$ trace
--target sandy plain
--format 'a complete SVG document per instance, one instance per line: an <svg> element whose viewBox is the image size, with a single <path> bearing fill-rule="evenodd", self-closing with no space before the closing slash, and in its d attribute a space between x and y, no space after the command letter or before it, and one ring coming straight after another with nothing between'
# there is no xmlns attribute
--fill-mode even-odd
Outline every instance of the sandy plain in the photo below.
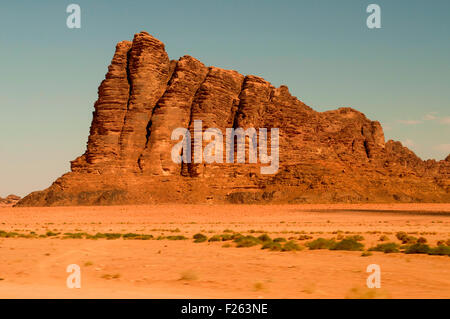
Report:
<svg viewBox="0 0 450 319"><path fill-rule="evenodd" d="M450 204L337 204L333 205L281 205L277 206L239 205L210 206L206 205L165 205L143 206L22 208L0 207L0 229L5 233L11 232L28 236L0 237L0 298L450 298L450 257L414 254L373 252L371 256L363 257L361 251L302 250L285 252L262 250L260 246L237 248L232 241L193 243L192 235L201 233L209 237L226 232L257 236L266 233L272 238L281 237L293 240L303 247L307 242L320 237L327 238L361 235L366 249L380 243L379 238L384 235L392 242L399 242L394 235L400 231L426 238L430 246L436 246L437 240L450 240ZM65 238L65 233L121 233L152 234L151 240ZM381 269L381 289L370 289L366 287L367 267L371 264L378 264ZM81 267L81 289L69 289L65 283L69 274L65 270L70 263ZM185 240L168 240L167 236L185 236ZM312 238L307 240L298 240L303 234Z"/></svg>

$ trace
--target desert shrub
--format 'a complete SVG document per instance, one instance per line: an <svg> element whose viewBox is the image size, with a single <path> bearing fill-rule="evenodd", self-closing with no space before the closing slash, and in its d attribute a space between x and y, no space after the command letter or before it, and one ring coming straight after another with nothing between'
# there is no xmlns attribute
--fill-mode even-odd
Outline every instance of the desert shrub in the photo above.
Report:
<svg viewBox="0 0 450 319"><path fill-rule="evenodd" d="M85 233L64 233L63 239L82 239L85 235L87 239L89 235Z"/></svg>
<svg viewBox="0 0 450 319"><path fill-rule="evenodd" d="M123 239L146 240L148 240L153 239L153 235L141 234L129 233L122 235Z"/></svg>
<svg viewBox="0 0 450 319"><path fill-rule="evenodd" d="M317 239L306 244L306 245L310 250L325 249L329 249L333 246L335 245L335 241L332 239L319 238Z"/></svg>
<svg viewBox="0 0 450 319"><path fill-rule="evenodd" d="M112 240L119 239L122 235L119 233L104 233L106 239L108 240Z"/></svg>
<svg viewBox="0 0 450 319"><path fill-rule="evenodd" d="M271 242L272 240L267 234L263 234L259 236L258 239L262 242Z"/></svg>
<svg viewBox="0 0 450 319"><path fill-rule="evenodd" d="M207 236L204 235L200 233L198 233L193 236L194 242L194 243L198 243L205 242L207 240Z"/></svg>
<svg viewBox="0 0 450 319"><path fill-rule="evenodd" d="M331 250L337 250L356 251L363 250L364 246L364 245L353 239L347 238L344 239L334 244L330 249Z"/></svg>
<svg viewBox="0 0 450 319"><path fill-rule="evenodd" d="M281 249L281 251L296 251L301 250L301 248L298 244L293 241L289 241L285 243Z"/></svg>
<svg viewBox="0 0 450 319"><path fill-rule="evenodd" d="M449 238L446 242L446 245L449 246L450 246L450 240Z"/></svg>
<svg viewBox="0 0 450 319"><path fill-rule="evenodd" d="M445 246L446 244L445 240L438 240L437 242L437 246Z"/></svg>
<svg viewBox="0 0 450 319"><path fill-rule="evenodd" d="M57 233L51 231L47 231L46 234L47 238L48 237L58 236L60 234L59 232Z"/></svg>
<svg viewBox="0 0 450 319"><path fill-rule="evenodd" d="M133 239L140 240L149 240L154 238L153 235L147 234L142 234L138 236Z"/></svg>
<svg viewBox="0 0 450 319"><path fill-rule="evenodd" d="M388 241L389 239L389 237L385 235L381 235L383 236L380 236L379 241Z"/></svg>
<svg viewBox="0 0 450 319"><path fill-rule="evenodd" d="M237 243L237 246L235 246L239 248L246 247L251 247L257 245L261 243L260 240L253 236L249 235L248 236L244 236L236 239L233 241Z"/></svg>
<svg viewBox="0 0 450 319"><path fill-rule="evenodd" d="M363 241L365 238L363 236L359 235L354 235L352 236L347 236L346 239L354 240L355 241L360 242L358 241Z"/></svg>
<svg viewBox="0 0 450 319"><path fill-rule="evenodd" d="M18 236L19 234L15 232L10 232L0 231L0 237L5 238L12 238Z"/></svg>
<svg viewBox="0 0 450 319"><path fill-rule="evenodd" d="M277 237L279 238L276 238L272 241L274 242L281 243L282 242L286 242L287 240L286 239L282 237Z"/></svg>
<svg viewBox="0 0 450 319"><path fill-rule="evenodd" d="M395 253L399 252L399 245L396 243L391 242L391 243L378 244L378 245L369 249L369 251L378 251L386 253Z"/></svg>
<svg viewBox="0 0 450 319"><path fill-rule="evenodd" d="M220 236L222 241L228 241L233 240L233 236L229 234L223 234Z"/></svg>
<svg viewBox="0 0 450 319"><path fill-rule="evenodd" d="M213 236L210 238L209 238L208 242L213 242L222 241L222 237L219 235L215 235Z"/></svg>
<svg viewBox="0 0 450 319"><path fill-rule="evenodd" d="M184 240L188 239L184 236L180 235L175 235L177 236L167 236L166 239L171 240Z"/></svg>
<svg viewBox="0 0 450 319"><path fill-rule="evenodd" d="M417 243L417 238L413 236L409 236L407 233L403 232L398 232L396 235L397 239L399 239L402 243L403 244L413 244Z"/></svg>
<svg viewBox="0 0 450 319"><path fill-rule="evenodd" d="M244 236L242 234L238 233L235 233L231 236L232 240L240 239L238 238L243 238Z"/></svg>
<svg viewBox="0 0 450 319"><path fill-rule="evenodd" d="M313 237L308 235L300 235L298 239L299 240L306 240L313 239Z"/></svg>
<svg viewBox="0 0 450 319"><path fill-rule="evenodd" d="M424 244L417 243L407 247L405 251L406 254L428 254L430 250L430 248L428 245Z"/></svg>
<svg viewBox="0 0 450 319"><path fill-rule="evenodd" d="M280 243L271 241L273 242L268 242L264 243L261 249L267 249L273 251L281 251L282 248Z"/></svg>
<svg viewBox="0 0 450 319"><path fill-rule="evenodd" d="M423 237L419 237L417 240L417 243L423 244L427 243L427 239Z"/></svg>
<svg viewBox="0 0 450 319"><path fill-rule="evenodd" d="M224 233L232 233L235 231L228 229L223 230Z"/></svg>
<svg viewBox="0 0 450 319"><path fill-rule="evenodd" d="M132 233L127 233L123 235L123 238L126 239L133 239L139 236L138 234Z"/></svg>
<svg viewBox="0 0 450 319"><path fill-rule="evenodd" d="M401 241L403 241L404 238L408 237L408 234L406 232L400 231L402 232L397 232L396 234L396 238Z"/></svg>
<svg viewBox="0 0 450 319"><path fill-rule="evenodd" d="M441 245L434 248L431 248L428 253L428 254L433 255L438 255L445 256L443 255L450 256L450 246L447 246Z"/></svg>

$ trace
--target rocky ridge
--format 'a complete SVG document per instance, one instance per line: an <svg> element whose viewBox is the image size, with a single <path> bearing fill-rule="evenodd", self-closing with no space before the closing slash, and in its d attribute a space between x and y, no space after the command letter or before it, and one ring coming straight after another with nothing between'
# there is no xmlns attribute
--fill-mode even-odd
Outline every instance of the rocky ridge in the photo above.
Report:
<svg viewBox="0 0 450 319"><path fill-rule="evenodd" d="M16 204L21 198L21 197L12 194L10 195L9 195L5 198L1 198L0 196L0 207L3 206L12 206Z"/></svg>
<svg viewBox="0 0 450 319"><path fill-rule="evenodd" d="M18 206L135 204L172 202L187 203L292 203L317 202L450 202L450 155L443 161L428 160L423 161L399 142L385 140L380 122L368 120L365 115L351 108L345 108L324 112L315 111L292 95L286 85L277 88L258 76L250 75L245 76L235 71L206 66L193 57L183 56L177 61L170 61L163 43L146 32L135 34L133 41L124 41L117 44L115 53L104 80L99 87L86 152L71 163L71 171L58 179L46 190L31 193L19 202ZM194 120L203 120L203 130L210 127L219 128L224 132L228 128L280 128L279 146L280 166L275 175L260 175L261 164L214 163L210 164L175 164L171 158L171 150L176 141L171 141L171 132L178 127L193 129Z"/></svg>

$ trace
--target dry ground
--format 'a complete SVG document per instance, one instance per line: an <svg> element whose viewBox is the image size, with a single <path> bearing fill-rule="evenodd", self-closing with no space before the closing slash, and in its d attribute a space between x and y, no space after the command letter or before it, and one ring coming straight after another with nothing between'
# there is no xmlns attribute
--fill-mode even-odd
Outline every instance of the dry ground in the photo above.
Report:
<svg viewBox="0 0 450 319"><path fill-rule="evenodd" d="M227 230L258 236L264 232L273 237L295 238L300 245L308 241L297 240L301 233L313 237L333 238L340 234L349 235L361 234L365 239L362 243L368 248L377 244L380 236L384 234L397 243L395 232L402 231L425 237L431 246L435 246L437 240L450 240L450 204L392 204L340 205L302 205L256 206L231 205L221 206L193 205L126 206L118 207L9 208L0 208L0 230L25 234L33 232L38 236L50 231L61 235L38 238L0 238L0 298L349 298L379 297L384 298L450 298L450 257L374 252L372 256L364 257L357 251L304 250L295 252L274 252L260 249L261 246L238 248L231 242L214 242L193 243L192 236L200 232L209 237ZM156 238L160 236L183 235L187 240L62 239L65 232L151 234ZM381 268L381 289L366 289L366 266L377 263ZM66 266L77 263L81 268L81 289L69 289L66 285ZM222 247L227 243L233 247Z"/></svg>

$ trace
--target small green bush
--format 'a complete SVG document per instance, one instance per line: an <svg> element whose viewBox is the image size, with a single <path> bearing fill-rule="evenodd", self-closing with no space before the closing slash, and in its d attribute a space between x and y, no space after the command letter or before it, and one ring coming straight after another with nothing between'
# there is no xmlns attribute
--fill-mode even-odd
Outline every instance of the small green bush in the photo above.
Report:
<svg viewBox="0 0 450 319"><path fill-rule="evenodd" d="M112 240L119 239L122 235L119 233L104 233L105 238L108 240Z"/></svg>
<svg viewBox="0 0 450 319"><path fill-rule="evenodd" d="M378 244L378 245L369 249L369 251L378 251L386 253L395 253L399 252L399 245L396 243L391 242L391 243Z"/></svg>
<svg viewBox="0 0 450 319"><path fill-rule="evenodd" d="M282 248L280 243L276 242L265 242L261 248L262 249L267 249L273 251L281 251Z"/></svg>
<svg viewBox="0 0 450 319"><path fill-rule="evenodd" d="M401 241L403 241L404 238L408 237L408 234L406 232L400 231L402 232L397 232L396 234L396 238Z"/></svg>
<svg viewBox="0 0 450 319"><path fill-rule="evenodd" d="M233 236L229 234L223 234L220 236L222 241L228 241L233 240Z"/></svg>
<svg viewBox="0 0 450 319"><path fill-rule="evenodd" d="M434 248L431 248L428 253L428 254L433 255L450 256L450 246L445 246L441 245Z"/></svg>
<svg viewBox="0 0 450 319"><path fill-rule="evenodd" d="M408 254L427 254L430 252L430 248L428 245L424 244L416 243L406 248L405 253Z"/></svg>
<svg viewBox="0 0 450 319"><path fill-rule="evenodd" d="M427 239L423 237L419 237L417 240L417 243L423 244L427 243Z"/></svg>
<svg viewBox="0 0 450 319"><path fill-rule="evenodd" d="M204 235L200 233L198 233L193 236L194 242L194 243L198 243L205 242L207 240L207 236Z"/></svg>
<svg viewBox="0 0 450 319"><path fill-rule="evenodd" d="M46 234L47 238L48 237L58 236L60 234L59 232L57 233L51 231L47 231Z"/></svg>
<svg viewBox="0 0 450 319"><path fill-rule="evenodd" d="M259 236L258 239L262 242L271 242L272 240L267 234L263 234Z"/></svg>
<svg viewBox="0 0 450 319"><path fill-rule="evenodd" d="M85 235L87 239L88 238L88 234L84 233L64 233L63 239L82 239Z"/></svg>
<svg viewBox="0 0 450 319"><path fill-rule="evenodd" d="M184 236L180 235L175 235L177 236L167 236L166 239L171 240L184 240L188 239Z"/></svg>
<svg viewBox="0 0 450 319"><path fill-rule="evenodd" d="M296 251L301 250L301 248L298 244L293 241L289 241L285 243L282 248L281 251Z"/></svg>
<svg viewBox="0 0 450 319"><path fill-rule="evenodd" d="M287 240L286 239L282 237L277 237L279 238L276 238L272 241L274 242L281 243L282 242L286 242Z"/></svg>
<svg viewBox="0 0 450 319"><path fill-rule="evenodd" d="M358 251L363 250L364 246L364 245L353 239L349 238L346 238L339 242L338 242L329 249L332 250L339 250L354 251Z"/></svg>
<svg viewBox="0 0 450 319"><path fill-rule="evenodd" d="M402 243L403 244L413 244L417 243L418 239L417 238L413 236L409 236L406 232L398 232L396 235L397 239L399 239Z"/></svg>
<svg viewBox="0 0 450 319"><path fill-rule="evenodd" d="M208 242L213 242L222 241L222 237L219 235L215 235L213 236L210 238L209 238Z"/></svg>
<svg viewBox="0 0 450 319"><path fill-rule="evenodd" d="M306 244L306 245L310 250L325 249L329 249L333 246L335 245L335 241L332 239L319 238L317 239Z"/></svg>
<svg viewBox="0 0 450 319"><path fill-rule="evenodd" d="M246 247L251 247L257 245L261 243L261 241L255 237L250 235L242 237L241 237L234 240L237 244L236 248L237 247L239 248Z"/></svg>

